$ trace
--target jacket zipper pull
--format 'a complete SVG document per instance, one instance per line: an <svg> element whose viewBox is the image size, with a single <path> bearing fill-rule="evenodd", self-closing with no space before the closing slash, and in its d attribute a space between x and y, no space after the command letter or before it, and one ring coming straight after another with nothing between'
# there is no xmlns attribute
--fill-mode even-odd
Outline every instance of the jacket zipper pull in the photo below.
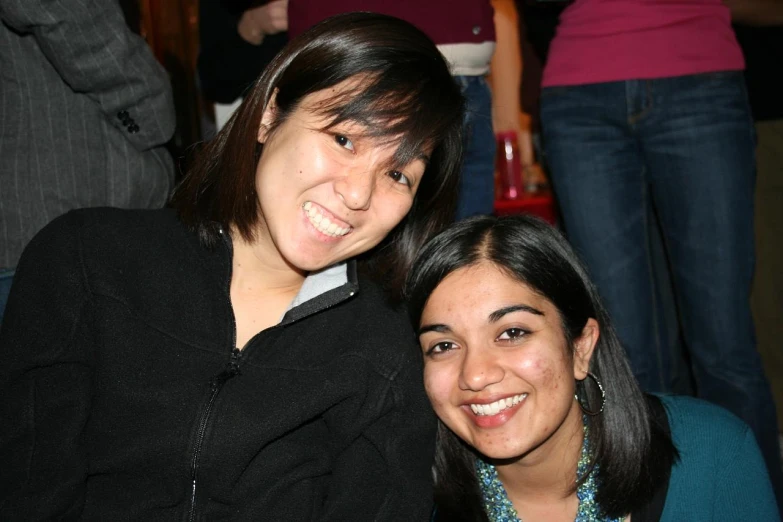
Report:
<svg viewBox="0 0 783 522"><path fill-rule="evenodd" d="M232 351L231 357L227 366L224 370L213 378L211 382L211 387L214 392L217 389L228 380L237 375L242 374L239 365L241 359L242 353L238 348L234 348Z"/></svg>

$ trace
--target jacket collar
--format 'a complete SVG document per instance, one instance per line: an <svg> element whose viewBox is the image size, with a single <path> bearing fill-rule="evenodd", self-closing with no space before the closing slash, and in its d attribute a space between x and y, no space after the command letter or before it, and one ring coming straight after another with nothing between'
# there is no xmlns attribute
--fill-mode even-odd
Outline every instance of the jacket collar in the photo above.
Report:
<svg viewBox="0 0 783 522"><path fill-rule="evenodd" d="M355 260L350 260L309 275L299 292L290 305L281 322L284 325L329 308L353 297L359 290L357 271L357 265Z"/></svg>
<svg viewBox="0 0 783 522"><path fill-rule="evenodd" d="M280 321L281 325L288 324L333 306L354 296L359 290L357 267L356 261L352 259L345 262L341 262L316 272L310 273ZM222 225L216 224L221 235L228 255L228 285L230 285L233 250L233 244L230 236Z"/></svg>
<svg viewBox="0 0 783 522"><path fill-rule="evenodd" d="M347 268L347 262L341 262L316 272L311 272L305 279L298 293L290 304L286 312L318 296L348 283Z"/></svg>

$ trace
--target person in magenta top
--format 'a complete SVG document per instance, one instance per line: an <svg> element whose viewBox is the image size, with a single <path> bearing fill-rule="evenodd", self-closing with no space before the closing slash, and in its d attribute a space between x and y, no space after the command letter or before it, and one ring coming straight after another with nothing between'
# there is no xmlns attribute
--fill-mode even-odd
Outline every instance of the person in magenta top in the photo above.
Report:
<svg viewBox="0 0 783 522"><path fill-rule="evenodd" d="M754 131L742 74L744 59L731 27L731 11L719 0L576 0L563 11L543 75L542 116L544 146L568 237L585 260L615 323L642 389L652 392L673 391L674 369L678 356L662 337L650 243L649 216L656 216L671 273L680 323L697 394L732 411L752 427L764 455L780 505L783 501L783 485L774 404L756 347L754 329L748 298L753 274Z"/></svg>
<svg viewBox="0 0 783 522"><path fill-rule="evenodd" d="M336 0L328 2L317 2L310 0L288 0L288 29L289 37L294 37L322 20L334 15L359 9L366 11L382 13L406 20L421 29L437 44L495 42L493 11L490 0L460 0L423 2L414 0L400 0L393 2L386 0L364 0L360 2L353 0Z"/></svg>

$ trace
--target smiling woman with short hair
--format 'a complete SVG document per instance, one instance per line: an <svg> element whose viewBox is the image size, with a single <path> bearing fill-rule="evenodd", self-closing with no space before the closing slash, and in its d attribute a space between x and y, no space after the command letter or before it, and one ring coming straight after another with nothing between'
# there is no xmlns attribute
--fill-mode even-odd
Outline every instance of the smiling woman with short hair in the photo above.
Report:
<svg viewBox="0 0 783 522"><path fill-rule="evenodd" d="M432 507L431 465L436 423L421 385L421 365L414 333L398 302L406 272L420 247L452 219L460 164L463 99L442 56L426 36L407 22L381 15L353 13L327 20L292 41L266 70L223 130L200 151L172 200L173 209L154 211L91 209L72 212L50 224L29 245L18 268L0 336L0 518L11 520L55 519L133 520L427 521Z"/></svg>

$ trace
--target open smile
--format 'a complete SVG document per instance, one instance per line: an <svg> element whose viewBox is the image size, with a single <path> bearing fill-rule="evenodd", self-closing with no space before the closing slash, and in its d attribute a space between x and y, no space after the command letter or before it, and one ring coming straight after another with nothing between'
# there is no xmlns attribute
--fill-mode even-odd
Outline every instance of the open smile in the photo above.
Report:
<svg viewBox="0 0 783 522"><path fill-rule="evenodd" d="M478 428L485 429L499 428L508 422L517 412L523 405L528 394L524 393L506 397L487 403L466 403L462 405L462 409L469 418Z"/></svg>
<svg viewBox="0 0 783 522"><path fill-rule="evenodd" d="M496 415L517 405L527 397L527 393L523 393L512 397L508 397L486 404L469 404L470 407L474 414L478 416L485 416Z"/></svg>
<svg viewBox="0 0 783 522"><path fill-rule="evenodd" d="M302 207L308 219L315 229L328 236L335 237L341 237L346 235L353 229L350 225L338 223L335 217L327 215L324 209L318 205L308 201Z"/></svg>

